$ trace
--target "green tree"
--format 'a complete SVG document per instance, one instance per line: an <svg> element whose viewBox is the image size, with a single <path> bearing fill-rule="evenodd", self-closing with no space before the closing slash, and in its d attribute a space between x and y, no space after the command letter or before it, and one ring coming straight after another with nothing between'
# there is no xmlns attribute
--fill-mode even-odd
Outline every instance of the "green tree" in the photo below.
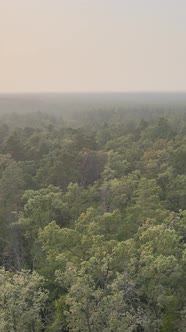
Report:
<svg viewBox="0 0 186 332"><path fill-rule="evenodd" d="M46 301L48 296L47 291L43 287L44 279L34 272L32 274L28 271L24 271L17 273L10 272L0 269L0 290L1 294L0 301L0 331L5 332L17 332L21 331L26 332L30 331L31 332L41 332L45 325L45 310Z"/></svg>

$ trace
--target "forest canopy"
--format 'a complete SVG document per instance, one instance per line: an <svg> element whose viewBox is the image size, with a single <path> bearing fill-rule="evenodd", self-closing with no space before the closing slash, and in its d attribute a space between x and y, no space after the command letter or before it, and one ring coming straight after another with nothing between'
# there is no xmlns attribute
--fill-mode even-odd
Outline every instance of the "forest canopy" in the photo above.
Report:
<svg viewBox="0 0 186 332"><path fill-rule="evenodd" d="M65 114L65 102L61 111L59 100L55 103L54 111L37 109L33 110L8 112L2 107L11 104L1 98L0 133L0 287L1 292L0 307L0 331L5 332L25 331L68 332L186 332L186 102L180 97L177 109L170 96L169 102L156 96L156 104L144 98L140 106L129 100L125 103L120 99L114 108L115 100L100 103L100 96L90 106L85 97L83 104L79 103L77 109L72 99Z"/></svg>

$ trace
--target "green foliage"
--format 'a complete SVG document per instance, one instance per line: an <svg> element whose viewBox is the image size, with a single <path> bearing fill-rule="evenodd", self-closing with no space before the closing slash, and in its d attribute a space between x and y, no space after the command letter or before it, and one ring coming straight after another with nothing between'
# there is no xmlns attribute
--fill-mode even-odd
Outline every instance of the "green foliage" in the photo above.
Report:
<svg viewBox="0 0 186 332"><path fill-rule="evenodd" d="M48 296L47 291L43 289L43 278L35 272L31 273L28 271L24 271L17 273L9 272L2 269L0 271L0 290L1 294L0 303L0 331L5 332L10 332L21 331L25 332L32 331L41 331L44 326L43 323L44 314L46 302Z"/></svg>
<svg viewBox="0 0 186 332"><path fill-rule="evenodd" d="M4 121L0 128L0 253L0 331L64 332L114 332L184 332L186 324L185 293L186 277L186 199L185 113L166 112L164 108L156 112L137 109L133 111L129 107L128 111L117 109L70 113L67 125L58 115L52 116L38 112L34 114L5 116ZM73 124L73 128L69 127L69 123Z"/></svg>

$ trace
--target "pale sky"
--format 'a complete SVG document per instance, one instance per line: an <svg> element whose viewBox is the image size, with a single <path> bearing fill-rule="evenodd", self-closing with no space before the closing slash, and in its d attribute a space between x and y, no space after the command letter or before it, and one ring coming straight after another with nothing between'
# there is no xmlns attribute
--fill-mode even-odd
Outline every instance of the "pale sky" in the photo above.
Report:
<svg viewBox="0 0 186 332"><path fill-rule="evenodd" d="M153 91L186 90L186 0L0 0L0 92L82 91Z"/></svg>

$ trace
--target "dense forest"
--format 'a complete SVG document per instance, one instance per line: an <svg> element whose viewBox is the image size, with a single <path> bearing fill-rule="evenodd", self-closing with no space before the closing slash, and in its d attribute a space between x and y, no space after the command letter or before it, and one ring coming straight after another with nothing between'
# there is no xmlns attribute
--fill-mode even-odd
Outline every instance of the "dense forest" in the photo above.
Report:
<svg viewBox="0 0 186 332"><path fill-rule="evenodd" d="M175 103L151 104L145 100L139 108L136 104L122 106L122 102L115 107L107 100L106 106L98 100L92 108L86 103L75 111L75 100L71 113L60 112L60 104L54 112L37 109L23 112L2 112L7 100L1 98L0 131L0 293L0 332L158 332L186 332L186 210L186 148L186 103L180 102L177 109Z"/></svg>

